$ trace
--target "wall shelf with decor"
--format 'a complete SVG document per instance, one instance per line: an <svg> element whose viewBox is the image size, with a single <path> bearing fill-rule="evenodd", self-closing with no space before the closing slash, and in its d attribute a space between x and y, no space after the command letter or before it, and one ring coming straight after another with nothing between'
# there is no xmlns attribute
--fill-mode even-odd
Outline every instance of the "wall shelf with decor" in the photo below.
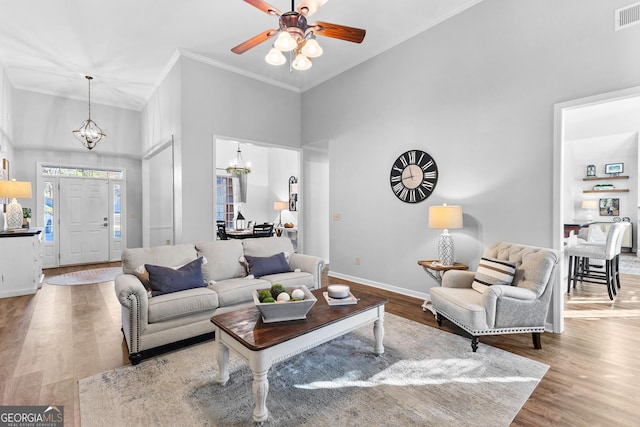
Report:
<svg viewBox="0 0 640 427"><path fill-rule="evenodd" d="M583 181L605 180L625 179L629 179L629 176L611 176L607 177L587 177L583 178Z"/></svg>
<svg viewBox="0 0 640 427"><path fill-rule="evenodd" d="M627 189L613 189L611 190L584 190L583 193L612 193L629 192L629 190Z"/></svg>

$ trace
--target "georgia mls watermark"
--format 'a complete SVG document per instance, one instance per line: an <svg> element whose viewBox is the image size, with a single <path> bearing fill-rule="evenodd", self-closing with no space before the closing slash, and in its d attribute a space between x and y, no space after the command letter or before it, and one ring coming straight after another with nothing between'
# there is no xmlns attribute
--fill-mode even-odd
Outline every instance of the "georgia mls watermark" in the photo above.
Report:
<svg viewBox="0 0 640 427"><path fill-rule="evenodd" d="M0 427L64 427L64 406L0 406Z"/></svg>

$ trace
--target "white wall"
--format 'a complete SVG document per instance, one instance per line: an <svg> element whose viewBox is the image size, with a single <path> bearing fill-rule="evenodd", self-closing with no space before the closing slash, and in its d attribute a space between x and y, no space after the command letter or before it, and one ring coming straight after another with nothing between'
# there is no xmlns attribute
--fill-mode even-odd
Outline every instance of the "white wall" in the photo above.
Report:
<svg viewBox="0 0 640 427"><path fill-rule="evenodd" d="M181 147L183 219L182 224L184 242L206 240L215 238L213 186L217 161L212 142L215 135L231 136L244 141L257 141L284 147L300 147L300 94L270 85L181 56L181 92L182 96L181 125ZM282 125L282 117L287 117L287 122ZM201 191L209 187L212 191Z"/></svg>
<svg viewBox="0 0 640 427"><path fill-rule="evenodd" d="M304 229L304 253L320 257L327 261L330 260L329 236L330 230L329 189L329 155L327 150L304 149L301 203L303 207Z"/></svg>
<svg viewBox="0 0 640 427"><path fill-rule="evenodd" d="M127 173L126 179L127 233L126 246L137 247L142 243L141 226L142 194L140 185L141 175L140 153L141 119L140 112L92 103L92 119L96 121L108 136L90 152L72 135L72 130L77 128L87 117L87 103L49 95L21 90L14 90L12 124L14 136L14 152L11 167L11 175L17 179L28 180L36 184L36 162L72 166L115 168L125 168ZM41 218L35 198L21 203L26 207L32 207L36 218Z"/></svg>
<svg viewBox="0 0 640 427"><path fill-rule="evenodd" d="M159 86L150 98L147 103L141 114L142 120L142 140L140 146L140 154L145 154L170 140L172 136L178 140L181 133L181 67L179 61L167 66L172 65Z"/></svg>
<svg viewBox="0 0 640 427"><path fill-rule="evenodd" d="M587 212L581 206L583 200L598 200L602 198L619 198L619 217L629 217L632 224L637 224L638 216L638 132L613 135L565 141L565 158L566 184L565 199L568 206L564 211L565 216L564 223L571 223L581 219L586 219ZM622 175L629 176L629 179L619 180L585 181L583 179L586 175L586 165L592 164L596 165L596 177L607 177L604 171L605 165L610 163L624 163L624 171ZM595 184L613 184L616 189L626 189L630 192L620 193L583 193L584 190L592 190ZM593 211L593 220L601 222L613 222L613 216L601 216L598 211ZM634 234L638 231L634 225ZM634 249L636 240L634 236Z"/></svg>
<svg viewBox="0 0 640 427"><path fill-rule="evenodd" d="M173 149L172 145L168 145L162 150L156 153L148 159L149 165L149 229L150 233L149 240L150 247L168 244L173 244L174 239L173 234L173 162L172 153Z"/></svg>
<svg viewBox="0 0 640 427"><path fill-rule="evenodd" d="M485 243L504 240L552 248L553 164L553 105L558 102L640 85L640 25L617 33L613 31L613 10L628 3L624 1L547 0L520 2L486 0L455 17L303 94L303 143L330 140L330 214L340 214L340 221L330 222L331 271L363 281L403 289L406 293L424 294L434 284L416 264L417 260L437 257L436 244L441 231L427 228L428 205L446 203L463 205L464 229L452 230L459 260L474 267ZM398 155L411 148L423 149L433 156L439 167L439 182L433 195L423 203L412 205L400 202L391 191L389 183L390 166Z"/></svg>
<svg viewBox="0 0 640 427"><path fill-rule="evenodd" d="M13 137L13 128L12 124L13 114L13 88L9 80L3 67L0 65L0 157L5 158L8 156Z"/></svg>

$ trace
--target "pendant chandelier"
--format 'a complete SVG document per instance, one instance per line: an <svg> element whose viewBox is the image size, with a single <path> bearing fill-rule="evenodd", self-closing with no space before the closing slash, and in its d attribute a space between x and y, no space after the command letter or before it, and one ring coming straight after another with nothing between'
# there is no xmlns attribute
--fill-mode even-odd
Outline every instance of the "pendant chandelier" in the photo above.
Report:
<svg viewBox="0 0 640 427"><path fill-rule="evenodd" d="M230 174L237 175L248 174L252 171L248 163L245 167L244 163L239 143L238 143L236 155L236 159L230 162L229 166L226 168L226 172Z"/></svg>
<svg viewBox="0 0 640 427"><path fill-rule="evenodd" d="M93 77L88 75L84 77L88 80L88 119L82 123L79 129L73 131L74 136L82 143L85 148L92 150L106 135L102 130L91 118L91 81Z"/></svg>
<svg viewBox="0 0 640 427"><path fill-rule="evenodd" d="M237 191L234 200L239 203L246 203L247 195L247 179L248 175L251 171L249 164L245 166L239 144L238 142L236 159L232 161L226 169L225 171L236 178L237 186L235 184ZM239 214L240 219L241 214Z"/></svg>

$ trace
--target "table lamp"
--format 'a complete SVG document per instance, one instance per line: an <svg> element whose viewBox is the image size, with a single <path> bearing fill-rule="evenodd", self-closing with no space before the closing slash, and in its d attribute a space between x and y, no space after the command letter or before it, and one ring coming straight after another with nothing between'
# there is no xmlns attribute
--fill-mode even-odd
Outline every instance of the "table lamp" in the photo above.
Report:
<svg viewBox="0 0 640 427"><path fill-rule="evenodd" d="M278 210L279 212L279 221L277 225L280 227L282 226L281 217L282 210L283 210L287 209L288 205L288 201L277 201L275 202L274 203L274 210Z"/></svg>
<svg viewBox="0 0 640 427"><path fill-rule="evenodd" d="M17 198L31 198L32 196L31 182L25 182L13 180L2 180L0 183L0 197L13 199L7 206L6 213L6 219L7 229L22 229L23 215L22 206L17 202Z"/></svg>
<svg viewBox="0 0 640 427"><path fill-rule="evenodd" d="M463 218L461 206L449 206L444 204L441 206L429 206L429 213L428 227L443 229L443 232L440 236L438 243L438 254L441 265L449 266L454 264L455 258L454 246L452 238L447 229L455 229L463 227Z"/></svg>
<svg viewBox="0 0 640 427"><path fill-rule="evenodd" d="M283 229L283 225L281 221L282 211L283 210L287 209L288 205L288 201L278 201L274 202L274 210L278 210L279 212L279 221L275 228L275 232L278 237L282 236Z"/></svg>
<svg viewBox="0 0 640 427"><path fill-rule="evenodd" d="M598 208L598 202L595 200L584 200L581 205L582 209L586 209L587 211L587 219L589 220L593 219L593 217L592 210Z"/></svg>

